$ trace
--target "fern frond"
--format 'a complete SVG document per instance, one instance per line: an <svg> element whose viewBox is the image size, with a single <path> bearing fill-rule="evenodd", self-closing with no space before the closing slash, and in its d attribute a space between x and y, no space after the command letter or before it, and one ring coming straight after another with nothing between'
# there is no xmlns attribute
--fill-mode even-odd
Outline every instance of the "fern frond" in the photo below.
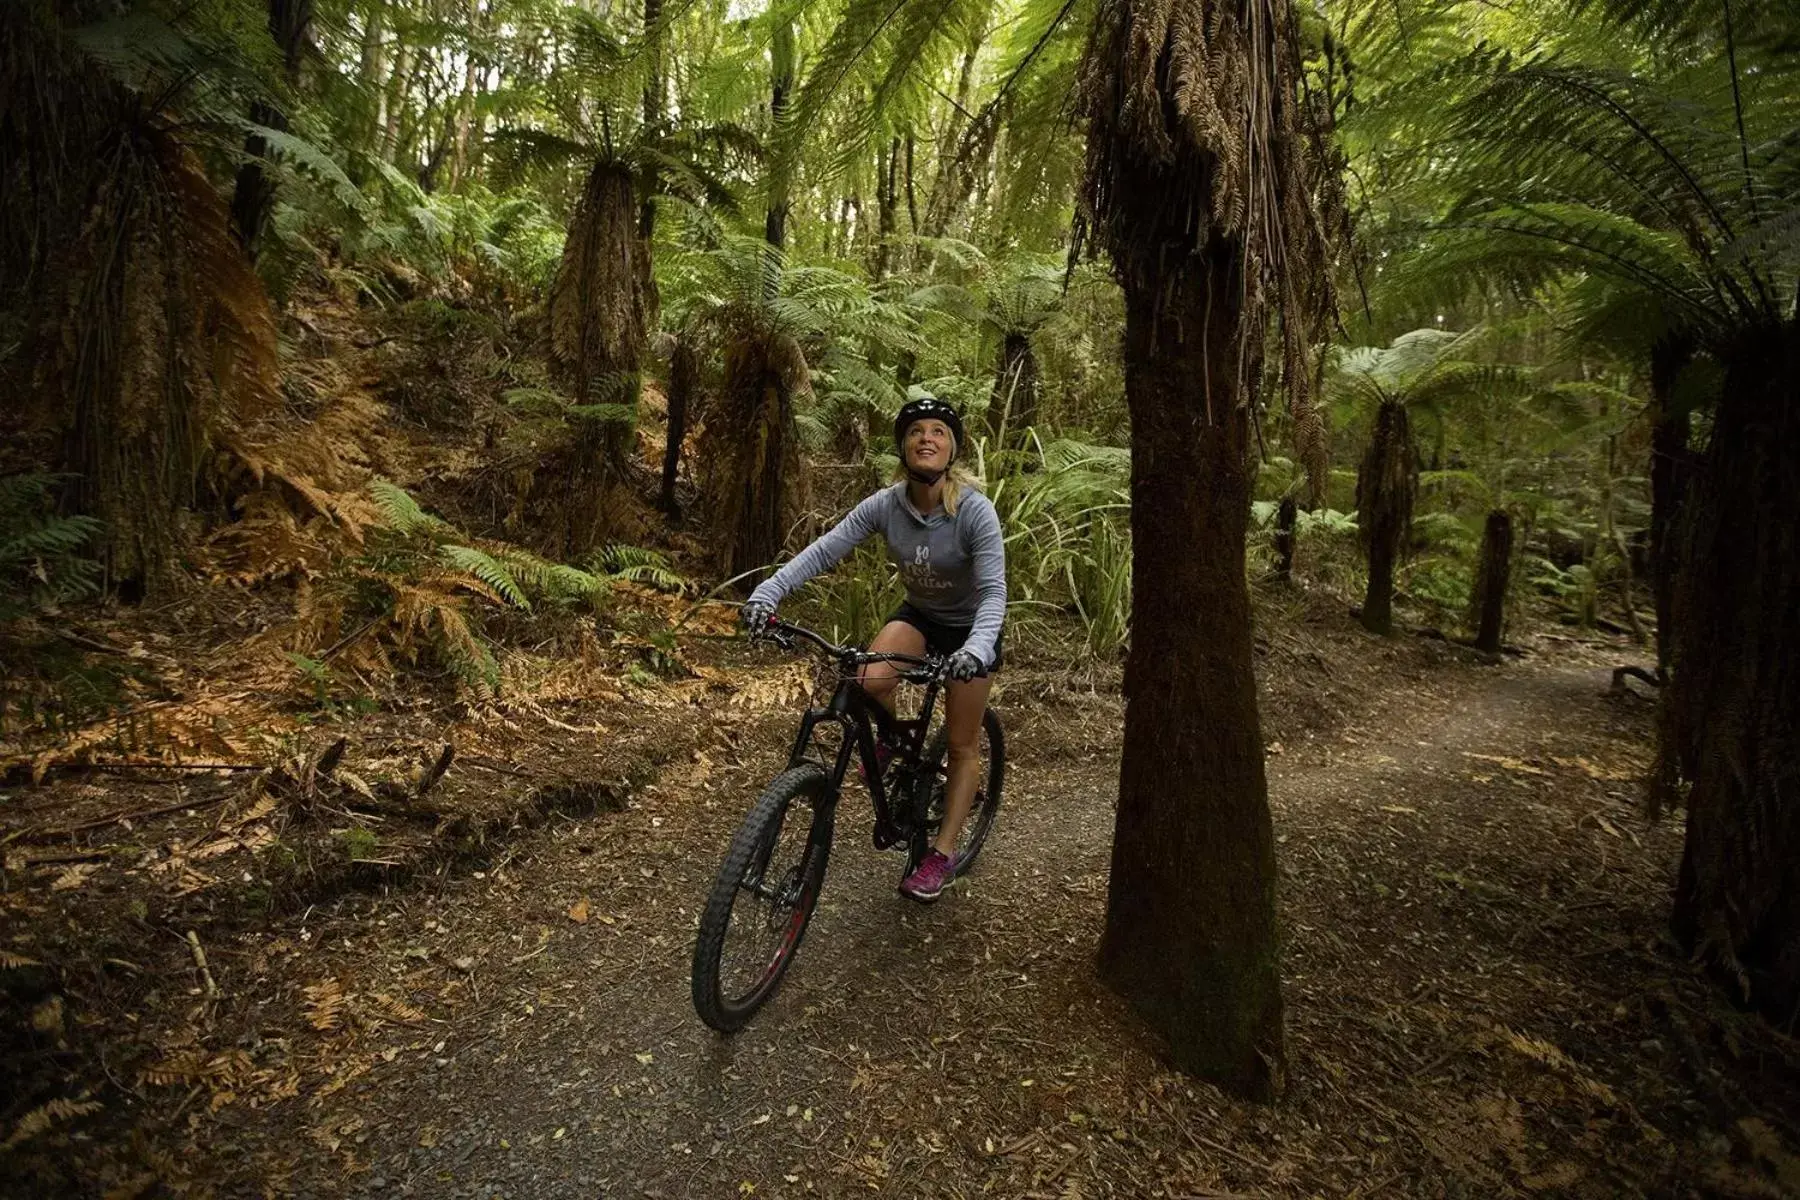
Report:
<svg viewBox="0 0 1800 1200"><path fill-rule="evenodd" d="M72 1121L99 1111L104 1107L100 1102L78 1098L74 1100L56 1098L24 1114L15 1125L11 1133L0 1146L0 1150L11 1150L20 1144L47 1131L57 1124Z"/></svg>
<svg viewBox="0 0 1800 1200"><path fill-rule="evenodd" d="M347 208L358 211L365 207L365 198L338 162L325 150L312 142L286 131L244 120L241 124L244 131L261 140L276 157L287 160L305 169L330 186L335 197Z"/></svg>
<svg viewBox="0 0 1800 1200"><path fill-rule="evenodd" d="M442 522L424 511L407 491L387 480L378 478L370 481L369 490L387 527L403 535L443 528Z"/></svg>
<svg viewBox="0 0 1800 1200"><path fill-rule="evenodd" d="M485 552L469 546L451 544L440 547L440 555L450 565L475 577L514 607L526 610L531 608L530 601L506 567Z"/></svg>
<svg viewBox="0 0 1800 1200"><path fill-rule="evenodd" d="M664 555L656 551L622 544L614 544L606 547L597 558L598 569L608 576L649 585L662 590L683 593L692 588L692 582L674 570Z"/></svg>

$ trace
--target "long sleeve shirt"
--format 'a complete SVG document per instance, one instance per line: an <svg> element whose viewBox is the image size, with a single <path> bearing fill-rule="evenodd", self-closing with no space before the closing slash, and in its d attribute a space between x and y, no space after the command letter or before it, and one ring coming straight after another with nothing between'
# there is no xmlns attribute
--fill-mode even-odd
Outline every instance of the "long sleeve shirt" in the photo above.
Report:
<svg viewBox="0 0 1800 1200"><path fill-rule="evenodd" d="M881 490L858 504L846 517L755 589L751 599L773 605L807 580L833 568L861 542L879 533L885 536L889 556L900 572L909 603L927 616L946 625L971 628L963 648L976 655L985 667L992 667L1006 609L1005 552L1001 525L991 500L971 488L961 495L955 517L939 509L927 515L912 505L904 481Z"/></svg>

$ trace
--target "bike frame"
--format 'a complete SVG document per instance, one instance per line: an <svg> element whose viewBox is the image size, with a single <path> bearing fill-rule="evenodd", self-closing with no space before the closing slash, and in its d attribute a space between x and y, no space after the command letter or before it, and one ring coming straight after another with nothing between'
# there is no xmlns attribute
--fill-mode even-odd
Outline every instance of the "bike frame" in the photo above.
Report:
<svg viewBox="0 0 1800 1200"><path fill-rule="evenodd" d="M836 809L854 752L861 760L874 808L874 842L878 849L895 844L914 833L909 814L886 793L886 782L877 768L876 737L883 734L897 755L916 770L921 764L923 744L941 687L941 660L896 654L873 654L850 647L839 647L803 628L778 622L770 631L777 636L798 634L816 643L836 660L842 677L825 707L810 708L803 716L789 757L789 768L811 761L829 767L828 829L834 830ZM918 717L903 720L894 717L860 685L855 674L859 668L880 662L913 667L899 673L903 680L924 683L925 690ZM818 729L827 723L841 726L842 735L829 766L823 745L814 753Z"/></svg>

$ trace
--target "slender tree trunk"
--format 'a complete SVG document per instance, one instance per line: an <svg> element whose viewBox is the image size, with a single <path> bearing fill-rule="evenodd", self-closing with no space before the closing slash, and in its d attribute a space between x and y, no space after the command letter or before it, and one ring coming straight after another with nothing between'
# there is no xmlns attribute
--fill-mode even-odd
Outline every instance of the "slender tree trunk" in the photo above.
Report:
<svg viewBox="0 0 1800 1200"><path fill-rule="evenodd" d="M791 21L778 22L772 41L771 122L772 136L778 136L787 116L794 79L796 50L794 30ZM782 250L786 243L786 224L789 211L789 196L786 180L774 179L765 221L765 240L770 245Z"/></svg>
<svg viewBox="0 0 1800 1200"><path fill-rule="evenodd" d="M368 104L367 120L359 122L363 147L374 147L386 120L386 93L384 75L385 57L383 40L387 0L368 0L358 75L359 87ZM351 160L352 180L361 185L364 167L359 158Z"/></svg>
<svg viewBox="0 0 1800 1200"><path fill-rule="evenodd" d="M1005 334L999 347L995 379L989 404L991 435L998 439L1010 431L1023 430L1037 421L1038 369L1029 334L1013 331Z"/></svg>
<svg viewBox="0 0 1800 1200"><path fill-rule="evenodd" d="M1360 531L1368 559L1368 581L1360 620L1370 631L1384 635L1392 633L1392 606L1395 570L1410 530L1418 477L1418 457L1405 404L1389 399L1380 405L1369 445L1359 466L1356 498Z"/></svg>
<svg viewBox="0 0 1800 1200"><path fill-rule="evenodd" d="M471 166L471 145L477 97L483 73L475 54L471 51L465 65L463 85L455 106L455 132L451 155L450 186L452 191L460 190L469 175ZM479 30L481 26L479 0L470 0L469 19L471 26Z"/></svg>
<svg viewBox="0 0 1800 1200"><path fill-rule="evenodd" d="M909 129L905 141L905 189L909 221L909 232L914 239L918 238L921 232L916 186L915 167L915 157L916 147L914 134Z"/></svg>
<svg viewBox="0 0 1800 1200"><path fill-rule="evenodd" d="M1757 332L1724 358L1725 383L1702 466L1693 474L1683 513L1669 680L1663 696L1659 799L1688 807L1686 842L1672 923L1685 946L1720 968L1742 998L1790 1031L1800 1017L1800 486L1800 406L1793 402L1793 380L1800 376L1800 323L1791 320L1778 329Z"/></svg>
<svg viewBox="0 0 1800 1200"><path fill-rule="evenodd" d="M1290 495L1282 498L1278 507L1274 543L1277 556L1277 577L1283 581L1291 581L1294 560L1298 506L1294 497Z"/></svg>
<svg viewBox="0 0 1800 1200"><path fill-rule="evenodd" d="M1659 673L1667 674L1673 630L1673 604L1678 544L1675 536L1693 467L1693 455L1689 448L1690 414L1677 406L1674 390L1681 372L1692 359L1692 346L1682 339L1665 339L1652 348L1651 387L1653 410L1650 475L1651 483L1651 527L1650 532L1652 587L1657 624L1656 639Z"/></svg>
<svg viewBox="0 0 1800 1200"><path fill-rule="evenodd" d="M1486 518L1474 593L1476 647L1491 654L1501 650L1506 603L1509 591L1513 541L1513 529L1510 514L1502 510L1492 510Z"/></svg>
<svg viewBox="0 0 1800 1200"><path fill-rule="evenodd" d="M269 150L266 138L252 133L245 142L245 161L237 173L231 207L232 226L252 262L257 256L275 196L275 186L263 166ZM312 15L312 0L269 0L267 28L283 57L284 79L290 90L297 91L300 85L300 68ZM271 130L285 133L289 127L287 115L281 109L259 101L251 105L250 120Z"/></svg>
<svg viewBox="0 0 1800 1200"><path fill-rule="evenodd" d="M638 226L640 248L639 261L640 287L645 303L647 329L656 330L660 319L660 296L653 273L653 244L656 220L656 196L660 188L659 174L654 165L647 165L640 173L641 197ZM662 19L663 0L643 0L643 23L646 35L652 39L650 67L642 99L643 117L646 131L659 136L665 122L666 86L664 72L664 50L661 33L658 29Z"/></svg>
<svg viewBox="0 0 1800 1200"><path fill-rule="evenodd" d="M939 238L946 233L970 186L973 169L965 159L963 141L967 130L965 114L974 94L974 74L981 43L977 38L966 49L960 66L956 100L946 114L944 126L937 140L939 150L935 174L927 199L925 221L927 234ZM971 147L967 158L971 160L979 156Z"/></svg>
<svg viewBox="0 0 1800 1200"><path fill-rule="evenodd" d="M401 124L412 82L413 57L411 49L405 41L397 41L394 54L393 69L389 77L385 101L385 119L380 152L385 161L397 164L397 157L400 147Z"/></svg>
<svg viewBox="0 0 1800 1200"><path fill-rule="evenodd" d="M1132 425L1133 614L1126 683L1127 708L1107 914L1098 960L1104 978L1169 1038L1176 1065L1240 1092L1265 1098L1280 1091L1284 1059L1274 903L1275 865L1258 718L1244 540L1251 492L1249 415L1237 379L1242 259L1237 243L1217 238L1158 283L1147 274L1126 277L1126 390ZM1151 231L1179 245L1181 229Z"/></svg>
<svg viewBox="0 0 1800 1200"><path fill-rule="evenodd" d="M873 277L878 282L886 278L891 262L894 236L897 232L899 161L902 142L896 137L880 155L878 166L877 197L878 205L878 225Z"/></svg>
<svg viewBox="0 0 1800 1200"><path fill-rule="evenodd" d="M699 379L699 364L691 337L677 333L671 357L667 401L667 434L661 481L660 506L672 517L679 517L681 511L675 494L681 453L686 436L691 401Z"/></svg>

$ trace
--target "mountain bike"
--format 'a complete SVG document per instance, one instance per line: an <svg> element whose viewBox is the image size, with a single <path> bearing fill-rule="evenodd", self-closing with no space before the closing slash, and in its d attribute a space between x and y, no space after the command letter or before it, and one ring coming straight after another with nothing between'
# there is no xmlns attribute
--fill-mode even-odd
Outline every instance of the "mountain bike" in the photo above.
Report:
<svg viewBox="0 0 1800 1200"><path fill-rule="evenodd" d="M773 994L800 945L819 898L834 835L838 804L854 755L859 761L874 807L873 843L878 850L905 850L904 879L927 855L944 819L948 756L948 728L932 721L945 676L945 657L872 652L835 643L801 626L774 619L755 634L791 651L799 640L811 643L836 665L837 679L828 704L804 712L786 767L763 791L733 838L701 916L692 969L693 998L698 1015L710 1028L727 1033L740 1029ZM958 839L955 876L972 868L988 836L1001 795L1005 772L1004 734L991 707L982 717L980 782ZM891 663L902 681L924 686L916 717L897 719L857 683L861 667ZM892 752L883 765L877 753L877 739Z"/></svg>

